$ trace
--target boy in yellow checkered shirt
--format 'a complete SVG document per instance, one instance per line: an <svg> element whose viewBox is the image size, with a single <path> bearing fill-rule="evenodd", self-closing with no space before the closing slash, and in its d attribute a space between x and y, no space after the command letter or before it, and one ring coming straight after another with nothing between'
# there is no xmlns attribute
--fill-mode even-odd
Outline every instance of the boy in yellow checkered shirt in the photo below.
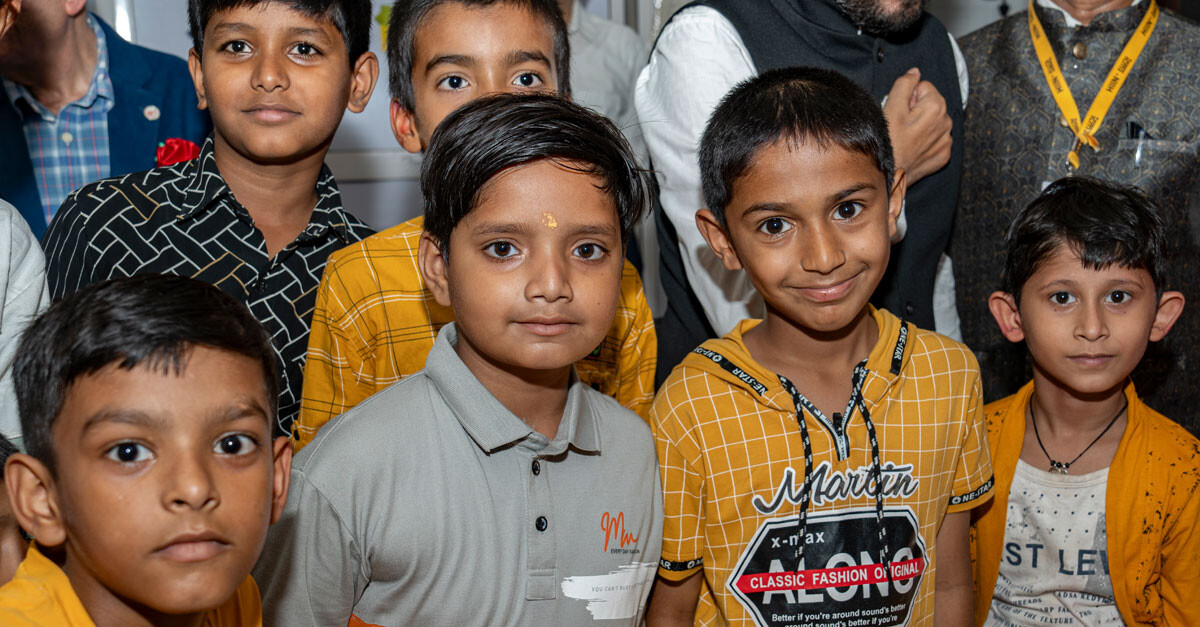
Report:
<svg viewBox="0 0 1200 627"><path fill-rule="evenodd" d="M745 269L768 307L765 320L745 320L723 339L707 341L671 372L650 410L663 479L664 519L663 554L648 619L649 625L892 625L969 624L972 592L968 540L969 510L990 498L991 480L977 362L962 344L911 325L867 303L887 267L890 241L903 205L906 174L895 166L882 111L869 95L837 72L791 67L762 74L736 87L715 110L701 141L700 161L706 208L697 213L697 226L728 270Z"/></svg>

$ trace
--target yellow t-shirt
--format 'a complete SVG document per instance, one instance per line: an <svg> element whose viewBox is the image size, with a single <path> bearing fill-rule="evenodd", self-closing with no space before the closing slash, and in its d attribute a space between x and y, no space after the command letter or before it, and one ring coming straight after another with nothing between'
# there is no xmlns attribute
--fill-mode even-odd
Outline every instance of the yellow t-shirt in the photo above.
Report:
<svg viewBox="0 0 1200 627"><path fill-rule="evenodd" d="M76 594L66 574L53 562L41 554L35 546L31 546L12 580L0 588L0 625L7 627L94 627L94 623ZM204 627L261 627L262 617L259 591L253 579L248 575L235 593L225 604L209 613L203 623Z"/></svg>
<svg viewBox="0 0 1200 627"><path fill-rule="evenodd" d="M812 469L804 538L798 530L805 483L805 447L797 418L796 400L776 375L753 360L741 337L759 321L745 320L723 339L707 341L672 371L656 398L651 413L663 481L664 535L659 575L677 581L703 569L703 583L696 625L923 625L932 623L936 536L944 514L973 508L990 497L992 473L983 418L978 366L970 350L946 337L907 325L888 312L872 309L880 337L863 366L861 393L877 438L883 512L877 511L875 469L867 424L860 407L828 417L804 411ZM891 584L879 556L884 550L891 565Z"/></svg>
<svg viewBox="0 0 1200 627"><path fill-rule="evenodd" d="M329 257L317 294L305 367L301 410L292 430L297 451L313 439L318 428L385 387L422 369L439 329L455 319L453 309L439 305L423 284L417 261L419 239L423 230L423 218L415 218L340 250ZM591 354L575 364L580 380L645 418L653 399L657 346L652 316L636 269L626 259L621 280L619 304L614 321L601 345Z"/></svg>

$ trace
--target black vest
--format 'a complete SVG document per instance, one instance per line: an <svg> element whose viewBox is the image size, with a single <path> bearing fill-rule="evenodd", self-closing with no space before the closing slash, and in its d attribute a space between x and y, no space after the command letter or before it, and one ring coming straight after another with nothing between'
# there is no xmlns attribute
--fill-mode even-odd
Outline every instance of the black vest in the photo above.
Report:
<svg viewBox="0 0 1200 627"><path fill-rule="evenodd" d="M857 28L838 10L833 0L698 0L679 10L699 5L714 8L734 25L759 72L787 66L812 66L841 72L882 102L897 78L912 67L920 67L922 79L932 82L945 99L952 122L954 142L950 161L945 168L909 187L906 203L907 234L904 240L893 247L889 267L872 300L876 304L926 329L934 328L932 297L938 260L946 248L956 203L962 159L962 102L956 68L947 30L927 13L906 32L886 38L858 34ZM674 230L664 215L657 219L662 267L662 281L669 300L668 311L659 327L659 381L695 346L715 335L688 284Z"/></svg>

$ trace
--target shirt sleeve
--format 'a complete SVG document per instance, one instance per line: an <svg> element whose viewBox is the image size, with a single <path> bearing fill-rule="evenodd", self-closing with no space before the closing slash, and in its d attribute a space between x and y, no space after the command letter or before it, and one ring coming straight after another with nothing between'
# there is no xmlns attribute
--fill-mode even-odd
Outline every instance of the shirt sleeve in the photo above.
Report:
<svg viewBox="0 0 1200 627"><path fill-rule="evenodd" d="M641 128L660 187L660 200L665 214L677 231L680 251L690 284L714 330L721 336L743 319L761 315L763 303L745 273L728 271L708 246L695 224L695 213L703 207L698 160L699 142L708 118L722 97L736 84L755 75L755 66L732 24L716 11L706 7L694 7L675 16L662 32L647 65L642 71L635 90L635 103Z"/></svg>
<svg viewBox="0 0 1200 627"><path fill-rule="evenodd" d="M965 432L956 468L953 490L949 502L947 513L953 513L972 509L986 502L991 497L994 480L987 437L986 422L984 418L980 377L977 363L972 354L969 359L969 392L964 406L965 414L962 418Z"/></svg>
<svg viewBox="0 0 1200 627"><path fill-rule="evenodd" d="M285 510L280 520L271 527L267 540L253 574L262 594L263 624L298 627L348 624L355 605L369 582L370 572L358 544L339 513L320 491L308 480L303 472L294 469Z"/></svg>
<svg viewBox="0 0 1200 627"><path fill-rule="evenodd" d="M703 498L705 484L703 472L698 471L685 449L699 449L682 441L680 434L687 432L680 417L682 411L686 411L687 404L675 406L671 397L683 390L682 384L676 389L669 379L651 409L651 423L654 434L662 481L663 521L662 555L659 564L658 575L670 580L681 581L703 567L704 533Z"/></svg>
<svg viewBox="0 0 1200 627"><path fill-rule="evenodd" d="M13 385L11 368L22 331L48 303L44 254L26 223L12 206L0 201L0 217L5 218L7 232L5 245L0 247L0 263L6 276L0 279L3 288L0 292L0 432L20 446L21 430Z"/></svg>
<svg viewBox="0 0 1200 627"><path fill-rule="evenodd" d="M1186 468L1182 465L1170 471L1174 474L1173 480L1177 488L1171 491L1171 495L1178 499L1175 513L1165 534L1162 549L1162 562L1159 588L1163 604L1163 625L1200 625L1200 605L1195 601L1200 595L1200 569L1196 566L1200 558L1200 491L1197 468L1193 466Z"/></svg>
<svg viewBox="0 0 1200 627"><path fill-rule="evenodd" d="M93 271L97 266L94 252L90 244L93 238L88 226L88 218L93 207L86 206L92 195L80 193L94 188L90 185L70 194L54 215L43 238L42 247L45 252L49 296L55 301L88 285L94 281Z"/></svg>
<svg viewBox="0 0 1200 627"><path fill-rule="evenodd" d="M375 392L375 385L364 383L374 381L373 371L374 360L367 357L372 352L339 325L345 319L350 295L343 293L345 283L341 280L340 265L332 258L323 273L314 308L303 380L303 389L300 412L293 425L294 450L298 452L314 438L319 428L337 416L352 408Z"/></svg>
<svg viewBox="0 0 1200 627"><path fill-rule="evenodd" d="M618 316L624 316L621 326L626 326L617 358L617 388L615 396L617 401L644 419L648 417L655 390L654 382L657 354L657 339L651 310L645 296L640 276L630 262L625 261L621 284L621 294Z"/></svg>

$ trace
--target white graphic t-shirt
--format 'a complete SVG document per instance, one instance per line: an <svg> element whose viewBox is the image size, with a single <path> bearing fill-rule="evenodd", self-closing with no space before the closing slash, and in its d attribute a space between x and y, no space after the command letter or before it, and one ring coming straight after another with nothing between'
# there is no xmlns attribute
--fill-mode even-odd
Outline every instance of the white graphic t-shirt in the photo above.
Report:
<svg viewBox="0 0 1200 627"><path fill-rule="evenodd" d="M1083 475L1060 475L1036 468L1019 459L1009 496L1005 540L994 596L986 625L990 627L1038 627L1051 625L1123 625L1115 604L1106 547L1105 502L1108 468Z"/></svg>

